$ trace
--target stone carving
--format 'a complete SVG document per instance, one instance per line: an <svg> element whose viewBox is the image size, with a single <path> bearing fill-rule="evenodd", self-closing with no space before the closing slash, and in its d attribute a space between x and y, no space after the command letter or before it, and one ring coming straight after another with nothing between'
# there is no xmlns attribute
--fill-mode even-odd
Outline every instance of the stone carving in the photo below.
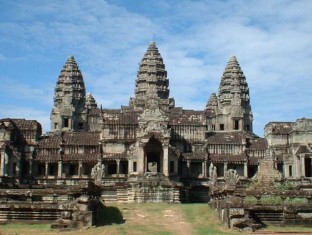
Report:
<svg viewBox="0 0 312 235"><path fill-rule="evenodd" d="M151 172L157 172L157 162L149 162L148 165L148 170Z"/></svg>
<svg viewBox="0 0 312 235"><path fill-rule="evenodd" d="M163 110L159 107L159 103L157 98L151 97L149 97L146 102L145 110L144 111L139 118L139 127L137 135L138 137L142 137L150 132L158 132L162 133L164 137L170 137L171 130L167 128L169 119L168 117Z"/></svg>
<svg viewBox="0 0 312 235"><path fill-rule="evenodd" d="M216 185L217 181L217 170L216 166L213 165L213 163L211 163L209 168L210 184L212 185Z"/></svg>
<svg viewBox="0 0 312 235"><path fill-rule="evenodd" d="M307 131L312 131L312 119L300 118L302 119L297 119L295 123L294 122L293 130L304 131L302 130Z"/></svg>
<svg viewBox="0 0 312 235"><path fill-rule="evenodd" d="M235 186L239 180L239 176L236 170L232 169L229 169L225 172L224 177L224 178L226 185L233 186Z"/></svg>
<svg viewBox="0 0 312 235"><path fill-rule="evenodd" d="M95 184L100 186L102 183L102 179L105 174L105 167L103 163L99 162L92 168L91 175L93 179L94 177Z"/></svg>

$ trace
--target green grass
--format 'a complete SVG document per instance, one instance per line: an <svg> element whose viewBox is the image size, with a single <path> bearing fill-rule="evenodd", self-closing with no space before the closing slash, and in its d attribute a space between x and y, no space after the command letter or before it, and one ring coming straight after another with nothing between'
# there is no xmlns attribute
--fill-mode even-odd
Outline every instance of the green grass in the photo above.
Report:
<svg viewBox="0 0 312 235"><path fill-rule="evenodd" d="M232 235L239 234L241 235L250 233L226 229L220 221L215 210L211 209L207 204L178 204L156 203L146 203L142 204L110 204L105 206L101 206L99 213L101 226L85 229L80 229L72 231L61 232L57 231L50 231L50 224L36 224L32 225L26 224L9 224L0 226L0 235L32 235L36 234L53 235L65 234L66 235L96 235L100 234L113 235L143 235L147 234L152 235L199 235L206 234L220 235L228 234ZM301 232L311 231L311 228L297 227L275 227L269 226L263 230L270 231L303 231Z"/></svg>
<svg viewBox="0 0 312 235"><path fill-rule="evenodd" d="M311 227L294 226L285 226L287 227L273 226L270 225L264 228L259 230L260 231L267 231L278 232L276 231L281 232L311 232Z"/></svg>

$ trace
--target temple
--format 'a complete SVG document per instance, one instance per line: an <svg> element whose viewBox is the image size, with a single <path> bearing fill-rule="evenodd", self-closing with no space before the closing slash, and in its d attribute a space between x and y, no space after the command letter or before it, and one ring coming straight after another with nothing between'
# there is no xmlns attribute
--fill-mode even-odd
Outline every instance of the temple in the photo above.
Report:
<svg viewBox="0 0 312 235"><path fill-rule="evenodd" d="M272 122L265 126L265 138L261 138L253 133L253 115L251 110L249 88L244 74L235 56L230 57L220 81L219 92L211 94L205 107L201 110L187 110L175 106L175 99L170 97L169 82L164 62L155 42L151 42L139 65L135 87L134 97L130 97L129 104L118 109L99 108L93 96L86 91L82 74L74 57L70 56L63 67L57 80L54 95L54 103L51 114L51 128L48 134L42 135L41 124L34 120L4 118L0 120L0 177L2 183L42 185L76 185L80 182L90 180L94 166L99 163L105 165L102 180L102 198L108 202L113 201L139 202L146 201L209 201L207 190L214 166L220 181L229 169L235 169L241 180L247 180L255 176L258 170L259 163L269 148L275 160L276 167L285 177L292 178L312 177L311 163L312 123L311 119L300 119L293 123Z"/></svg>

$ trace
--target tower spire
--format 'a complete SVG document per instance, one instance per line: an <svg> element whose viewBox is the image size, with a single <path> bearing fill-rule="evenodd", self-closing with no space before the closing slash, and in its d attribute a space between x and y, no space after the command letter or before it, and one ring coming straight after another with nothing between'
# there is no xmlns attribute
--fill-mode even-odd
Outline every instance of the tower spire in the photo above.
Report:
<svg viewBox="0 0 312 235"><path fill-rule="evenodd" d="M65 63L59 75L55 89L54 96L54 106L52 110L51 117L51 131L64 130L74 130L83 129L84 123L82 115L85 109L86 96L86 92L82 74L75 60L74 56L70 56Z"/></svg>
<svg viewBox="0 0 312 235"><path fill-rule="evenodd" d="M220 84L219 89L218 99L219 111L220 114L218 118L223 121L219 124L224 128L220 129L225 131L232 130L241 130L252 131L252 123L253 119L251 110L248 85L246 81L246 78L235 56L231 56L223 73Z"/></svg>
<svg viewBox="0 0 312 235"><path fill-rule="evenodd" d="M167 71L165 70L165 66L163 62L163 59L154 41L152 41L149 45L147 50L144 55L139 65L135 87L135 98L130 101L130 105L132 105L139 110L144 108L144 102L148 96L146 95L152 96L158 97L161 101L160 103L165 103L169 104L169 81L167 77ZM148 93L153 92L153 95Z"/></svg>

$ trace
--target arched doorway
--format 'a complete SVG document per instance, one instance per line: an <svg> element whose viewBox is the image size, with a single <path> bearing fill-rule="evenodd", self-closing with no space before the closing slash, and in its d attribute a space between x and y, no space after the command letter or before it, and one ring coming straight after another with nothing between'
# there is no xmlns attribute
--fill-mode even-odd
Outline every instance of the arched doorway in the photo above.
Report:
<svg viewBox="0 0 312 235"><path fill-rule="evenodd" d="M144 163L145 161L144 167L144 171L147 172L162 173L163 163L163 151L161 142L153 137L151 137L146 145L145 144L144 151Z"/></svg>

